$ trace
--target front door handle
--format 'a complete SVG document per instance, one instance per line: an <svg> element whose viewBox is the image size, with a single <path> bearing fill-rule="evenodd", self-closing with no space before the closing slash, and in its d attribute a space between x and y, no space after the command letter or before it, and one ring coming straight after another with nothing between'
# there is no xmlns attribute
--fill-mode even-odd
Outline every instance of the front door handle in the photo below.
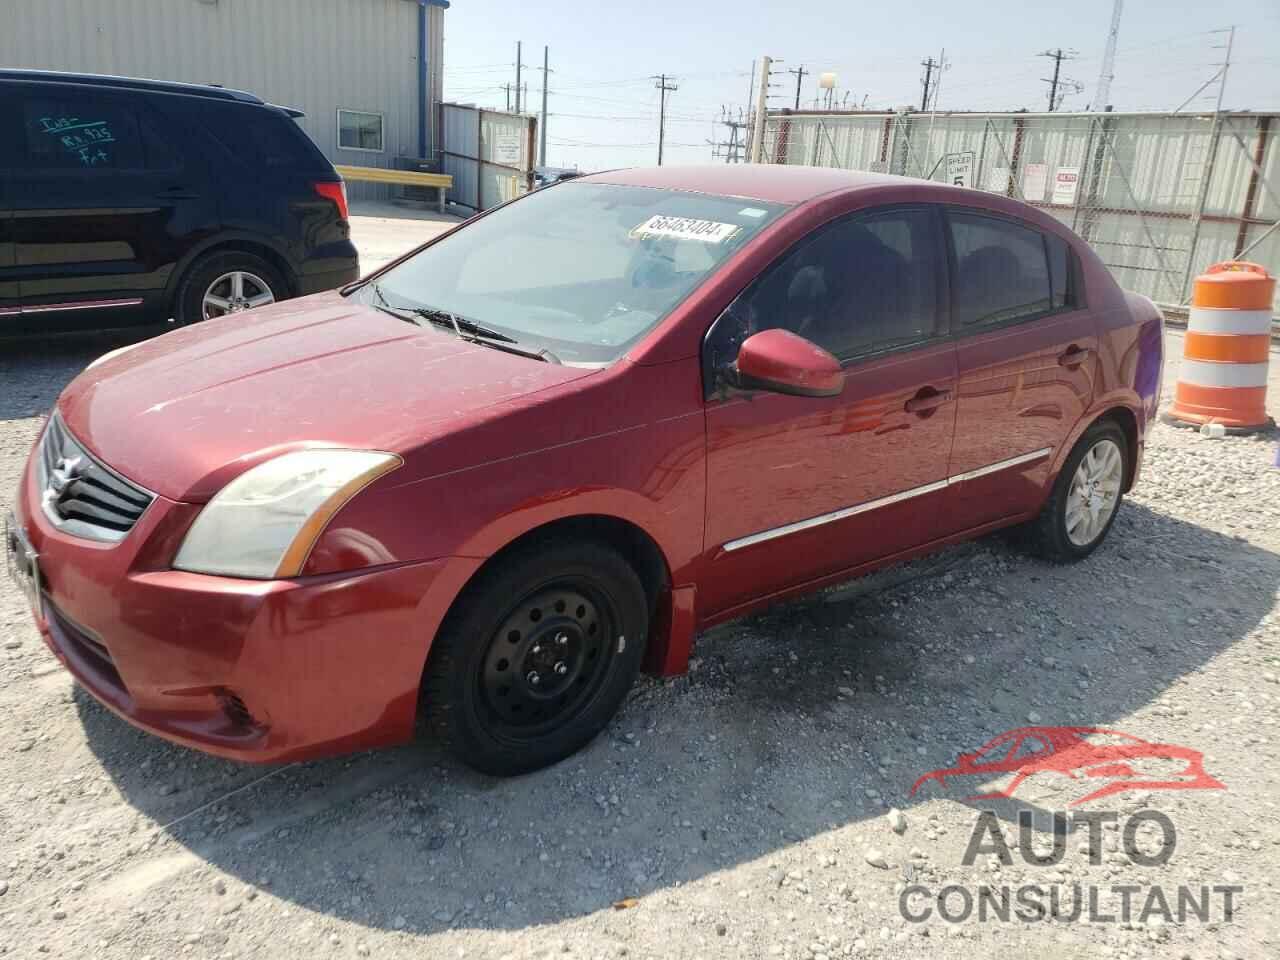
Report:
<svg viewBox="0 0 1280 960"><path fill-rule="evenodd" d="M200 194L184 187L173 187L160 191L156 196L160 199L199 199Z"/></svg>
<svg viewBox="0 0 1280 960"><path fill-rule="evenodd" d="M1074 345L1072 345L1063 353L1057 359L1058 364L1064 367L1073 368L1080 366L1089 357L1090 351L1088 348L1084 348Z"/></svg>
<svg viewBox="0 0 1280 960"><path fill-rule="evenodd" d="M915 395L906 401L904 409L908 412L926 415L951 400L951 392L946 390L939 391L931 387L924 387Z"/></svg>

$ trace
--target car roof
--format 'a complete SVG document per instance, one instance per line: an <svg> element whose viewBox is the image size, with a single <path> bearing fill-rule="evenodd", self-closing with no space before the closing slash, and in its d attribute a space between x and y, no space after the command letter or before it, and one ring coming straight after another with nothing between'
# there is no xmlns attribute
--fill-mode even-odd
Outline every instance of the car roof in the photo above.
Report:
<svg viewBox="0 0 1280 960"><path fill-rule="evenodd" d="M583 176L577 181L661 188L730 196L787 204L798 204L826 194L880 186L903 185L918 185L919 181L888 175L838 169L772 164L706 164L622 169Z"/></svg>
<svg viewBox="0 0 1280 960"><path fill-rule="evenodd" d="M0 69L0 81L16 81L73 84L128 90L177 94L263 105L264 101L255 95L247 92L208 84L199 84L117 76L28 69Z"/></svg>

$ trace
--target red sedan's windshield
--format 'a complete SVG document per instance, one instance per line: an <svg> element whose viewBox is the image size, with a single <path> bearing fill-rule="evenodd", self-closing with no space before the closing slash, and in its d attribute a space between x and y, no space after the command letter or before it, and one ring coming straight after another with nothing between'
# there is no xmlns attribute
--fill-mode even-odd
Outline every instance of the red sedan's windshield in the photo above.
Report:
<svg viewBox="0 0 1280 960"><path fill-rule="evenodd" d="M599 364L612 361L661 320L724 261L786 208L777 204L669 190L578 182L548 188L500 209L447 236L377 280L377 292L388 306L446 311L517 340L521 347L548 349L565 362ZM379 301L372 289L357 294L371 304Z"/></svg>

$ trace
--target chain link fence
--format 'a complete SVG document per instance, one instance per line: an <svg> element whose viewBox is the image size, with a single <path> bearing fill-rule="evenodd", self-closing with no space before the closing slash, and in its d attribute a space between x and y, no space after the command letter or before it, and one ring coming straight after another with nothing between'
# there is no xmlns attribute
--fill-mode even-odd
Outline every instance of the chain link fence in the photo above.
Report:
<svg viewBox="0 0 1280 960"><path fill-rule="evenodd" d="M1249 258L1280 274L1280 154L1271 135L1277 116L1251 113L1195 114L1069 114L783 113L770 114L765 125L765 162L882 172L957 184L1024 200L1068 225L1091 244L1123 287L1146 295L1168 307L1188 304L1193 278L1213 261Z"/></svg>

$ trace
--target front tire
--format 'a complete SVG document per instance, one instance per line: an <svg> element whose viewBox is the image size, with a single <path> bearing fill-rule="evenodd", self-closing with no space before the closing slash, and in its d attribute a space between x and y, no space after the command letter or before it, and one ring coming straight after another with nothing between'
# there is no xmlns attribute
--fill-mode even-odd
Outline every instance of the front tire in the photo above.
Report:
<svg viewBox="0 0 1280 960"><path fill-rule="evenodd" d="M486 571L463 594L434 641L423 686L428 727L460 761L482 772L502 776L526 773L560 761L583 747L602 731L622 703L640 668L648 632L649 605L638 575L620 555L605 545L589 542L553 541L522 548Z"/></svg>
<svg viewBox="0 0 1280 960"><path fill-rule="evenodd" d="M1101 421L1092 425L1076 444L1059 473L1051 495L1038 518L1028 529L1028 544L1034 553L1050 561L1062 563L1076 562L1088 556L1102 543L1115 520L1123 495L1123 487L1131 453L1123 430L1112 421Z"/></svg>

